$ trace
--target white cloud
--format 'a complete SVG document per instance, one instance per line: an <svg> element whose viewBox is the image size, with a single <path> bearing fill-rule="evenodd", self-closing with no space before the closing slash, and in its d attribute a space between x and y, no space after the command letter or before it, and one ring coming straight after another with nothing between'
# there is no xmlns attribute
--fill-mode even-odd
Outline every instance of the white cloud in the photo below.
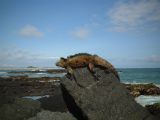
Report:
<svg viewBox="0 0 160 120"><path fill-rule="evenodd" d="M41 60L39 59L44 60L45 60L49 59L48 60L58 59L61 57L57 57L47 56L43 54L40 54L32 53L24 49L18 48L14 48L14 50L10 49L5 49L5 51L2 49L0 49L1 50L0 53L0 61L9 60L19 60L17 59L22 60Z"/></svg>
<svg viewBox="0 0 160 120"><path fill-rule="evenodd" d="M158 0L139 0L137 1L133 0L135 1L125 2L127 3L121 2L117 3L114 7L109 10L108 15L111 20L112 25L114 25L110 28L115 31L122 31L138 29L143 28L149 28L153 29L155 26L156 28L158 23L160 26L160 1Z"/></svg>
<svg viewBox="0 0 160 120"><path fill-rule="evenodd" d="M55 57L43 54L38 53L30 52L27 50L21 48L15 47L14 48L14 49L10 47L6 47L8 48L0 48L0 67L9 67L13 66L17 67L22 66L34 65L39 66L40 64L43 68L45 65L48 66L53 67L55 62L56 61L61 57Z"/></svg>
<svg viewBox="0 0 160 120"><path fill-rule="evenodd" d="M42 37L43 35L43 33L38 30L39 29L32 25L27 25L25 26L24 27L20 29L19 33L21 36L28 37Z"/></svg>
<svg viewBox="0 0 160 120"><path fill-rule="evenodd" d="M19 60L17 59L21 60L24 59L22 60L27 59L28 59L30 55L30 53L25 50L18 48L14 47L14 48L15 49L11 48L0 49L0 62L10 60Z"/></svg>
<svg viewBox="0 0 160 120"><path fill-rule="evenodd" d="M0 68L12 67L16 67L14 65L10 64L0 64Z"/></svg>
<svg viewBox="0 0 160 120"><path fill-rule="evenodd" d="M73 36L79 39L84 39L88 37L90 33L90 31L86 28L80 28L78 29L77 29L73 32L72 33Z"/></svg>
<svg viewBox="0 0 160 120"><path fill-rule="evenodd" d="M160 56L156 55L153 55L145 59L149 62L156 62L160 63Z"/></svg>

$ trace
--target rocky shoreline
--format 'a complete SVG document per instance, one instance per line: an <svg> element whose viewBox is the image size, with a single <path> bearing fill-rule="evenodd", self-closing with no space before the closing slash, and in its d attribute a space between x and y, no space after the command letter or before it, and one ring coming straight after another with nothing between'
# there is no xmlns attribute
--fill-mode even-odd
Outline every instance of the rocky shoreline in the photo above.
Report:
<svg viewBox="0 0 160 120"><path fill-rule="evenodd" d="M150 112L152 114L158 117L159 119L160 117L160 102L158 103L156 103L152 105L146 105L146 107Z"/></svg>
<svg viewBox="0 0 160 120"><path fill-rule="evenodd" d="M152 83L148 84L124 84L126 88L130 91L130 94L134 97L139 97L137 96L143 95L150 96L148 95L156 96L160 96L160 88L155 85ZM155 103L151 105L147 105L145 106L148 111L155 116L158 116L156 117L160 118L160 100L159 103Z"/></svg>
<svg viewBox="0 0 160 120"><path fill-rule="evenodd" d="M1 78L0 79L0 95L3 96L12 96L16 97L31 96L36 96L41 95L39 96L48 95L52 95L54 93L54 89L56 85L57 87L56 83L59 84L59 79L58 77L48 78L50 77L34 78L29 78L25 76L16 76L18 77Z"/></svg>
<svg viewBox="0 0 160 120"><path fill-rule="evenodd" d="M152 117L151 114L159 118L160 113L160 109L159 104L149 105L151 106L146 106L146 110L142 107L135 103L131 96L136 97L140 95L160 95L160 88L159 88L152 84L146 84L148 85L140 84L141 85L120 84L118 80L111 74L105 73L101 70L97 68L96 70L100 77L97 83L95 79L91 73L85 68L78 68L74 74L76 79L76 81L71 78L67 75L62 78L54 77L30 78L26 76L21 76L5 78L0 78L0 116L1 120L22 120L26 119L33 120L42 120L49 119L58 120L62 120L66 118L66 120L88 120L92 119L98 120L108 118L105 120L117 120L121 115L126 120L132 116L127 114L127 110L124 114L117 112L122 110L127 109L131 112L134 109L138 110L137 115L137 120L141 120L143 116L139 114L141 110L146 112L143 114L149 116L146 120L152 120L157 119ZM44 95L48 95L48 96L35 100L27 99L22 97L29 96L46 96ZM108 116L109 112L108 109L113 109L114 116ZM104 97L109 95L111 99ZM129 107L125 108L125 103ZM131 104L135 104L133 108ZM150 111L150 114L146 111ZM102 112L102 115L98 115ZM56 71L52 71L53 73ZM127 93L127 89L129 90ZM113 108L115 107L115 111ZM115 116L115 118L111 117ZM132 96L128 95L131 94Z"/></svg>
<svg viewBox="0 0 160 120"><path fill-rule="evenodd" d="M17 77L0 78L0 116L1 120L25 120L36 115L37 113L41 111L41 112L45 110L55 112L67 112L68 110L64 102L62 94L59 86L60 86L59 78L58 77L54 77L30 78L26 76L15 76ZM39 96L39 99L35 100L25 98L28 96L32 97L37 96Z"/></svg>
<svg viewBox="0 0 160 120"><path fill-rule="evenodd" d="M130 91L131 95L135 97L142 95L156 95L154 96L159 95L160 95L160 88L155 85L151 83L149 84L125 84L126 88Z"/></svg>

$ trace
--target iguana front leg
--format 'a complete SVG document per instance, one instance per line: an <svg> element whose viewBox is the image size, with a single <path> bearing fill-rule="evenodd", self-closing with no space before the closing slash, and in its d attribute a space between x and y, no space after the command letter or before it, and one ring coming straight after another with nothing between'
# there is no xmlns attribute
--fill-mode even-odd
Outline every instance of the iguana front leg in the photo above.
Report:
<svg viewBox="0 0 160 120"><path fill-rule="evenodd" d="M70 67L67 67L67 69L70 79L75 81L76 83L79 87L84 87L78 83L74 74L74 70Z"/></svg>
<svg viewBox="0 0 160 120"><path fill-rule="evenodd" d="M68 66L67 69L68 73L70 74L74 74L74 72L72 68Z"/></svg>
<svg viewBox="0 0 160 120"><path fill-rule="evenodd" d="M66 69L67 69L67 75L70 75L68 77L70 78L68 79L75 80L74 73L73 69L72 68L68 66Z"/></svg>

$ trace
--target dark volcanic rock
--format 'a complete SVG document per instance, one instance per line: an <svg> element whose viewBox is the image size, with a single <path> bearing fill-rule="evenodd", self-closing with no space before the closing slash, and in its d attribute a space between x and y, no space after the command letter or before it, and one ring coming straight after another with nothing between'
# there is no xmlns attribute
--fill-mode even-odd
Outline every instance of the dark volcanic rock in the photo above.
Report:
<svg viewBox="0 0 160 120"><path fill-rule="evenodd" d="M15 98L14 96L0 96L0 107L5 104L9 104L14 102Z"/></svg>
<svg viewBox="0 0 160 120"><path fill-rule="evenodd" d="M130 90L131 95L135 97L139 96L140 95L160 95L160 88L151 83L152 84L126 84L126 88L129 90Z"/></svg>
<svg viewBox="0 0 160 120"><path fill-rule="evenodd" d="M156 103L152 105L147 105L145 106L150 112L151 113L154 115L159 117L160 119L160 103Z"/></svg>
<svg viewBox="0 0 160 120"><path fill-rule="evenodd" d="M54 78L49 78L45 77L44 79L44 77L40 78L35 78L19 79L23 77L12 77L10 78L0 78L1 82L0 83L0 96L12 96L17 97L30 96L34 96L41 95L39 96L48 95L52 95L54 92L55 87L57 86L54 81L52 82L48 82L48 80L54 80ZM43 82L40 82L41 81Z"/></svg>
<svg viewBox="0 0 160 120"><path fill-rule="evenodd" d="M27 120L78 120L71 115L73 114L68 113L54 112L46 111L42 111L40 112L34 117Z"/></svg>
<svg viewBox="0 0 160 120"><path fill-rule="evenodd" d="M17 99L14 99L11 103L7 104L3 104L0 108L0 120L23 120L33 116L38 112L40 111L40 102L31 100L32 99L15 98Z"/></svg>
<svg viewBox="0 0 160 120"><path fill-rule="evenodd" d="M63 94L64 99L69 110L78 120L156 120L146 109L142 107L134 101L134 98L130 95L128 90L126 89L124 85L120 84L119 80L111 73L106 73L105 71L98 68L95 68L96 74L97 77L98 75L98 81L95 77L87 68L77 68L79 69L74 69L74 73L71 77L68 75L64 76L61 80L61 87Z"/></svg>

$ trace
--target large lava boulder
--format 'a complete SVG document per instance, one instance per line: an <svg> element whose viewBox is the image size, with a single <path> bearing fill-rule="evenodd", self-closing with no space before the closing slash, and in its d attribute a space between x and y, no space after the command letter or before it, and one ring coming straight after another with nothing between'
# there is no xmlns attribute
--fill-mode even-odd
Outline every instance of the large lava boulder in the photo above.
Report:
<svg viewBox="0 0 160 120"><path fill-rule="evenodd" d="M87 67L82 67L84 68L79 68L72 70L74 71L72 75L68 75L68 74L62 78L61 79L61 87L64 99L69 110L78 120L156 120L148 111L137 103L135 102L134 98L130 95L128 90L126 89L124 85L122 85L114 74L105 71L99 68L95 68L95 74L89 71Z"/></svg>

